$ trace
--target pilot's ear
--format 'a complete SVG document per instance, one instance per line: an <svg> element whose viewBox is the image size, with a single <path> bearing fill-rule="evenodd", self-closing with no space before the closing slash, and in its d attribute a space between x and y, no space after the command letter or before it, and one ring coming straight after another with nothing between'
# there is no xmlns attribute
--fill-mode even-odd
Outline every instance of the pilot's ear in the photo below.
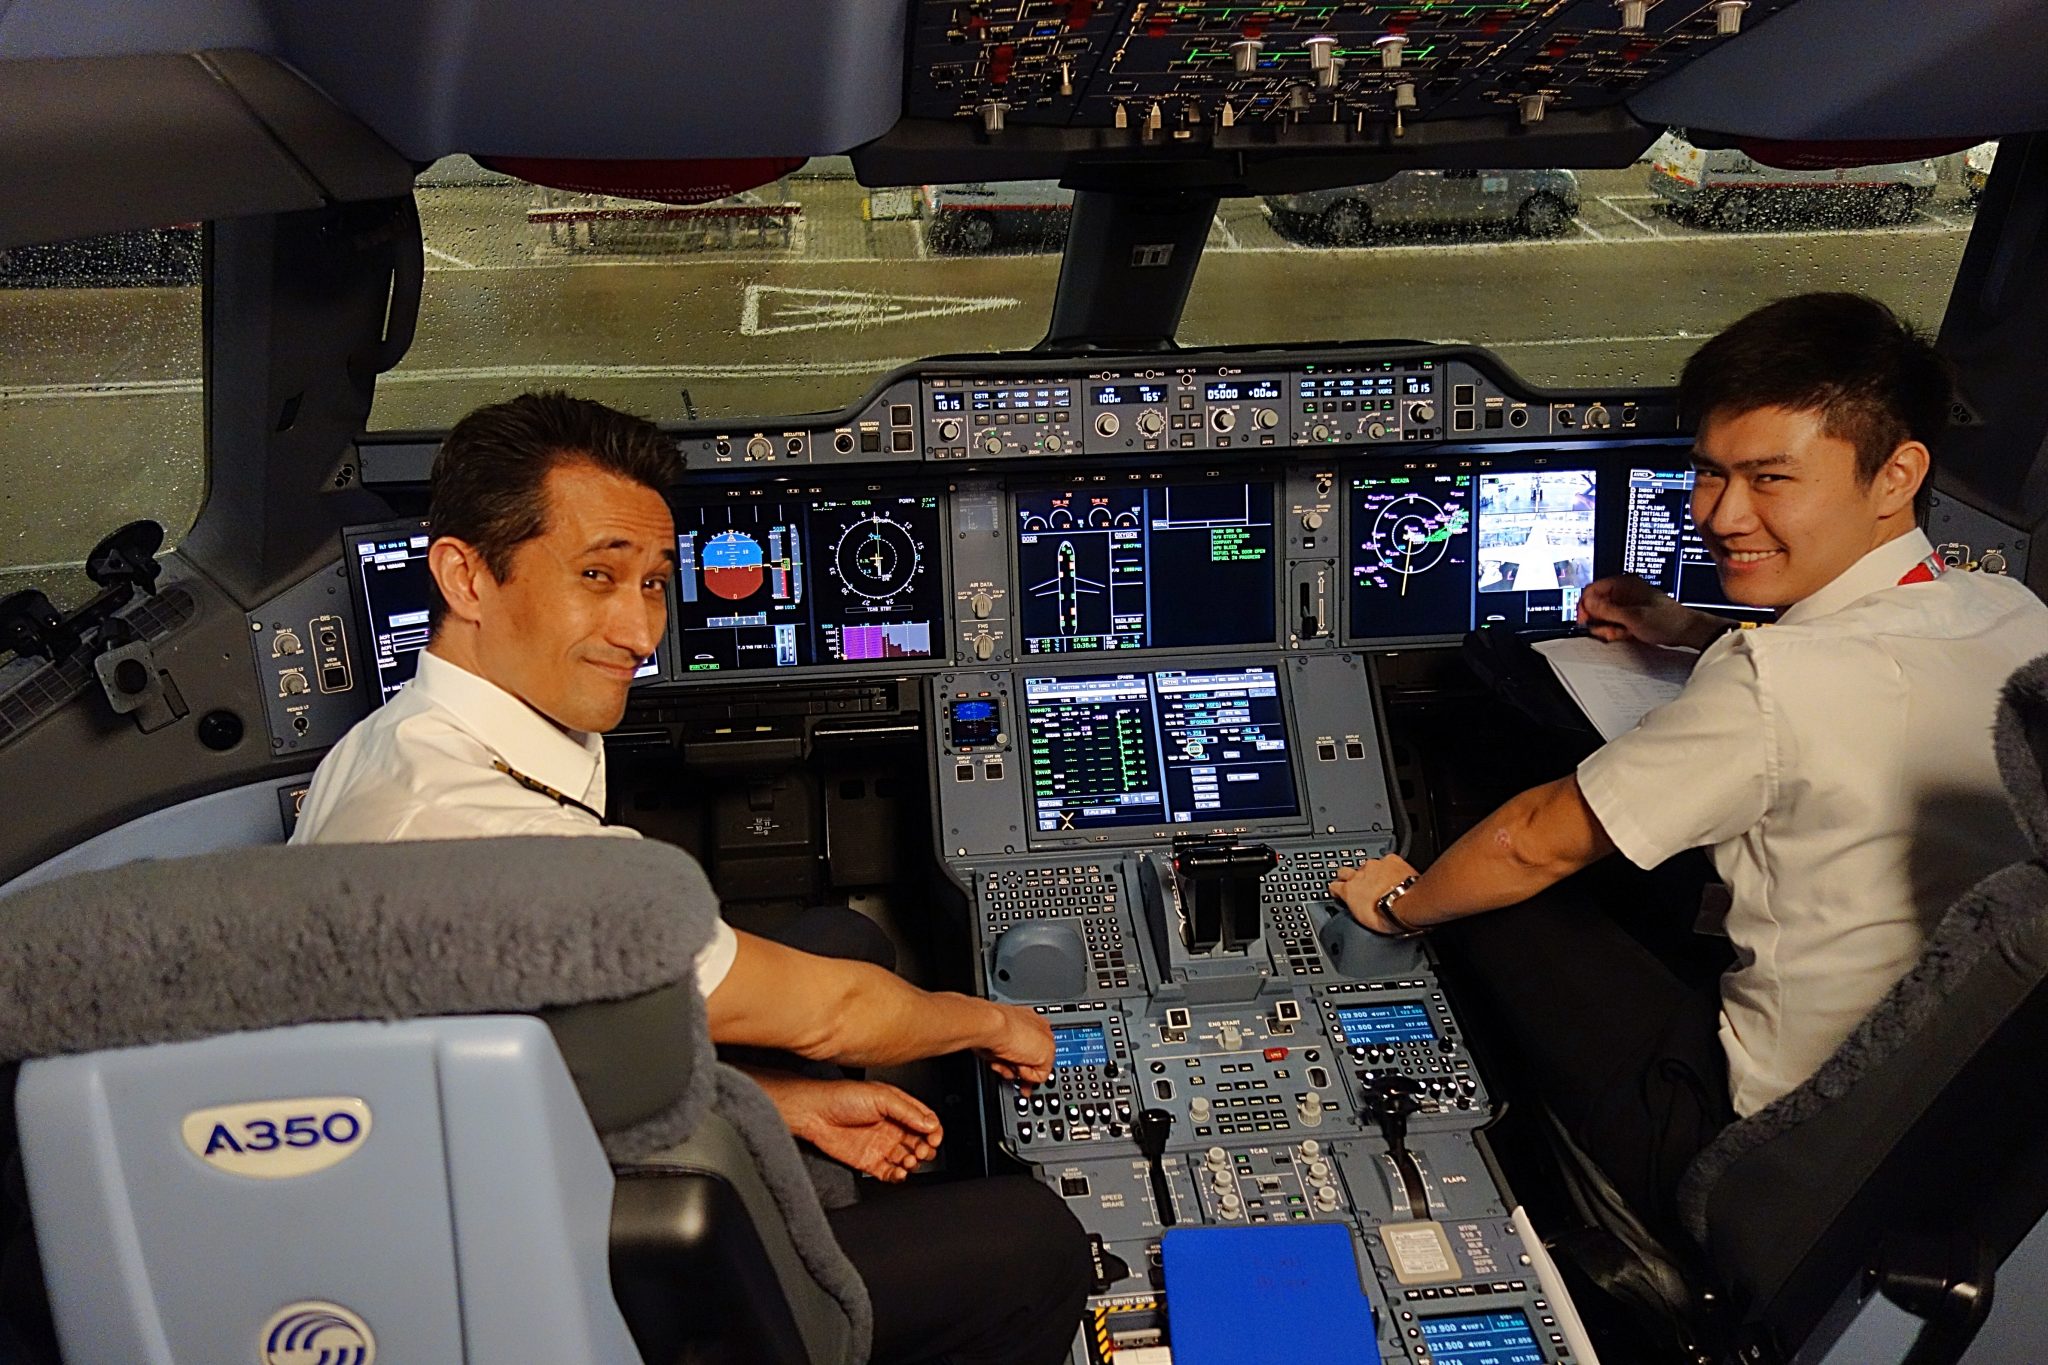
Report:
<svg viewBox="0 0 2048 1365"><path fill-rule="evenodd" d="M451 536L444 536L433 540L428 552L428 565L447 608L448 615L473 624L481 619L480 589L496 582L481 552L466 542Z"/></svg>
<svg viewBox="0 0 2048 1365"><path fill-rule="evenodd" d="M1883 514L1888 516L1900 511L1911 510L1916 492L1930 473L1931 456L1927 446L1916 440L1904 442L1895 449L1878 471L1875 480L1881 500L1880 507Z"/></svg>

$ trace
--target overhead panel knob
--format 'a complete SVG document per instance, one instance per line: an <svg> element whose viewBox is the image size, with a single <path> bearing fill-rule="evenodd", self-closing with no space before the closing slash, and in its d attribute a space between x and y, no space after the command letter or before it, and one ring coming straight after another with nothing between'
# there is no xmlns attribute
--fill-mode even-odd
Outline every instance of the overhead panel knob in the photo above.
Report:
<svg viewBox="0 0 2048 1365"><path fill-rule="evenodd" d="M992 134L1004 131L1007 104L1000 101L990 101L981 105L978 110L985 132Z"/></svg>
<svg viewBox="0 0 2048 1365"><path fill-rule="evenodd" d="M1375 39L1375 46L1379 49L1383 69L1399 69L1402 65L1404 55L1408 40L1404 34L1388 34Z"/></svg>
<svg viewBox="0 0 2048 1365"><path fill-rule="evenodd" d="M1334 55L1336 48L1336 39L1329 35L1315 35L1306 40L1305 45L1311 70L1320 73L1331 69L1334 64Z"/></svg>
<svg viewBox="0 0 2048 1365"><path fill-rule="evenodd" d="M1247 37L1232 43L1230 49L1234 59L1235 70L1242 74L1256 73L1260 56L1263 49L1263 43L1258 39Z"/></svg>
<svg viewBox="0 0 2048 1365"><path fill-rule="evenodd" d="M1418 107L1416 87L1413 82L1403 81L1395 85L1394 105L1397 110L1411 110Z"/></svg>
<svg viewBox="0 0 2048 1365"><path fill-rule="evenodd" d="M1648 6L1647 0L1620 0L1620 28L1627 32L1641 32L1645 26L1646 14Z"/></svg>
<svg viewBox="0 0 2048 1365"><path fill-rule="evenodd" d="M1725 36L1738 33L1741 27L1743 14L1749 6L1749 0L1717 0L1713 6L1718 34Z"/></svg>
<svg viewBox="0 0 2048 1365"><path fill-rule="evenodd" d="M1548 95L1540 92L1520 97L1518 104L1520 119L1523 125L1527 126L1542 122L1547 112Z"/></svg>

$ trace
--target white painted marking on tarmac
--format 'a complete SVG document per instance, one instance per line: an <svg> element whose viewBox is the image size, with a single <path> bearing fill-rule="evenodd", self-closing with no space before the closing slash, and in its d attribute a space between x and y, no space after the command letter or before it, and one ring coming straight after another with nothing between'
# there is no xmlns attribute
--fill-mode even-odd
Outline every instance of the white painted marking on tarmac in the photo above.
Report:
<svg viewBox="0 0 2048 1365"><path fill-rule="evenodd" d="M1222 235L1224 244L1222 249L1229 250L1237 250L1242 248L1242 242L1224 220L1218 215L1212 221L1215 228Z"/></svg>
<svg viewBox="0 0 2048 1365"><path fill-rule="evenodd" d="M1682 330L1674 333L1661 334L1612 335L1570 338L1546 338L1523 340L1482 340L1474 344L1492 348L1538 348L1587 345L1610 345L1666 342L1684 340L1703 340L1713 333L1695 333Z"/></svg>
<svg viewBox="0 0 2048 1365"><path fill-rule="evenodd" d="M1833 237L1857 237L1876 240L1885 235L1938 235L1967 230L1960 225L1949 229L1930 223L1918 226L1766 231L1724 233L1708 232L1596 238L1567 236L1544 239L1509 239L1485 242L1388 244L1358 247L1308 248L1323 256L1358 257L1406 253L1473 254L1543 250L1602 248L1616 249L1647 244L1675 245L1717 241L1731 243L1789 240L1805 241ZM1219 254L1292 254L1305 248L1248 246L1233 252L1226 248L1209 248Z"/></svg>
<svg viewBox="0 0 2048 1365"><path fill-rule="evenodd" d="M1594 240L1603 241L1609 240L1606 235L1595 229L1581 219L1575 218L1574 221L1580 230L1586 233Z"/></svg>
<svg viewBox="0 0 2048 1365"><path fill-rule="evenodd" d="M200 393L203 389L200 379L113 381L90 383L23 385L0 388L0 402L86 399L106 397L162 396Z"/></svg>
<svg viewBox="0 0 2048 1365"><path fill-rule="evenodd" d="M943 317L997 310L1019 306L1015 298L902 294L836 289L809 289L780 286L748 285L745 290L739 331L744 335L761 336L848 327L874 326L913 319Z"/></svg>
<svg viewBox="0 0 2048 1365"><path fill-rule="evenodd" d="M453 254L430 245L424 245L423 249L425 253L437 257L459 269L468 270L479 269L475 264Z"/></svg>
<svg viewBox="0 0 2048 1365"><path fill-rule="evenodd" d="M1648 223L1622 208L1616 202L1617 198L1636 198L1636 196L1599 196L1599 201L1650 236L1663 235ZM1642 196L1648 198L1655 196Z"/></svg>

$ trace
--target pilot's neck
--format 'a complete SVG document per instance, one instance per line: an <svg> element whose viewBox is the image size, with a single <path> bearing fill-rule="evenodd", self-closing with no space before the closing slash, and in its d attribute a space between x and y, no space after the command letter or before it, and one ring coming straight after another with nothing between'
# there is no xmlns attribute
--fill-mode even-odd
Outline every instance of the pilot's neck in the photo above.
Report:
<svg viewBox="0 0 2048 1365"><path fill-rule="evenodd" d="M424 651L488 683L521 702L535 715L566 735L581 740L581 734L564 726L530 703L505 681L491 675L482 664L476 647L474 630L449 621L436 631Z"/></svg>

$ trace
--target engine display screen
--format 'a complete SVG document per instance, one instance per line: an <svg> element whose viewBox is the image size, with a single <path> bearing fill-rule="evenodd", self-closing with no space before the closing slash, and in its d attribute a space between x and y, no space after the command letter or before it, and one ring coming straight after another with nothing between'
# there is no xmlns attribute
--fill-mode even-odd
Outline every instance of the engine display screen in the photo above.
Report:
<svg viewBox="0 0 2048 1365"><path fill-rule="evenodd" d="M910 495L835 499L761 498L678 507L677 676L731 671L928 658L942 641L944 598L940 561L940 520L936 496Z"/></svg>
<svg viewBox="0 0 2048 1365"><path fill-rule="evenodd" d="M1418 1326L1434 1365L1544 1365L1545 1358L1526 1315L1518 1310L1420 1318Z"/></svg>
<svg viewBox="0 0 2048 1365"><path fill-rule="evenodd" d="M1102 1066L1110 1060L1105 1030L1101 1025L1079 1025L1075 1026L1054 1026L1053 1031L1056 1052L1055 1067L1061 1069L1077 1066L1092 1067Z"/></svg>
<svg viewBox="0 0 2048 1365"><path fill-rule="evenodd" d="M1437 1035L1424 1004L1406 1003L1338 1008L1336 1018L1346 1046L1377 1046L1391 1043L1435 1040Z"/></svg>
<svg viewBox="0 0 2048 1365"><path fill-rule="evenodd" d="M1137 825L1186 825L1296 817L1299 809L1283 706L1275 669L1260 666L1216 671L1163 670L1077 677L1026 677L1025 684L1033 824L1043 834Z"/></svg>
<svg viewBox="0 0 2048 1365"><path fill-rule="evenodd" d="M1015 491L1020 624L1024 652L1034 654L1150 648L1182 648L1274 642L1277 556L1272 483L1219 481L1194 484L1028 488Z"/></svg>

